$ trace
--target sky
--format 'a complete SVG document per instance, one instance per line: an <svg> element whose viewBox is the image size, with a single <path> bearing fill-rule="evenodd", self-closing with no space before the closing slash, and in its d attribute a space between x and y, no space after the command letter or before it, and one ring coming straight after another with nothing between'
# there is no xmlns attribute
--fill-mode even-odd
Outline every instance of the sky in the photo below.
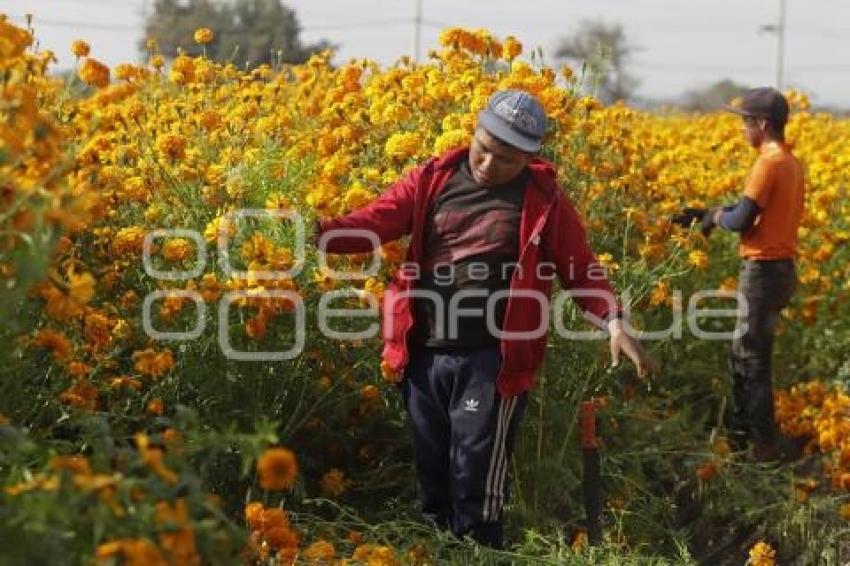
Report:
<svg viewBox="0 0 850 566"><path fill-rule="evenodd" d="M440 29L447 26L486 28L499 37L513 35L522 41L528 54L534 47L542 47L545 60L555 64L551 57L559 38L579 30L583 20L593 19L622 24L631 42L638 47L629 69L642 80L636 93L639 97L672 100L690 89L704 87L725 78L750 86L773 85L777 82L778 34L759 30L764 26L778 23L781 0L451 0L418 0L422 3L421 54L436 46ZM143 32L144 13L152 11L153 0L0 0L0 13L9 14L13 22L24 23L23 15L33 13L37 39L42 47L56 52L60 69L74 65L69 49L72 41L84 37L92 46L92 56L109 65L139 60L136 47ZM802 88L815 104L850 107L850 0L785 0L784 87ZM365 57L389 64L406 54L414 54L414 20L417 0L286 0L286 4L295 10L303 29L302 38L306 44L325 38L340 46L336 62Z"/></svg>

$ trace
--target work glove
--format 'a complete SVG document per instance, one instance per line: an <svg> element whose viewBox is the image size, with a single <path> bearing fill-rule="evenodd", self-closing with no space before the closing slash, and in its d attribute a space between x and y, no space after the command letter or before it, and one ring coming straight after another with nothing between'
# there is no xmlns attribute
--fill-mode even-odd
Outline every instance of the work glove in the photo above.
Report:
<svg viewBox="0 0 850 566"><path fill-rule="evenodd" d="M706 210L701 220L702 228L702 232L705 237L709 237L711 233L717 225L715 222L715 217L717 216L717 212L723 207L713 207Z"/></svg>
<svg viewBox="0 0 850 566"><path fill-rule="evenodd" d="M689 207L684 209L679 214L673 215L670 219L671 222L684 228L688 228L695 222L703 222L707 214L708 210L704 208L695 208Z"/></svg>

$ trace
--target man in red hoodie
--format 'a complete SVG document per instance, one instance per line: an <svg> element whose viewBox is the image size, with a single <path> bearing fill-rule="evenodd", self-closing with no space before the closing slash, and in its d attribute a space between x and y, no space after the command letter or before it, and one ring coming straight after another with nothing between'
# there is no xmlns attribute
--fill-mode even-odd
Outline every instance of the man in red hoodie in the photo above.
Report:
<svg viewBox="0 0 850 566"><path fill-rule="evenodd" d="M512 442L543 358L549 323L549 301L552 281L556 275L589 317L608 332L615 366L622 351L634 362L641 377L649 374L651 361L623 326L621 309L602 269L591 252L580 218L558 184L553 166L537 156L546 130L546 115L538 100L524 91L497 91L480 115L470 148L451 151L412 170L369 205L340 218L319 221L317 239L319 249L331 253L371 252L376 240L382 243L411 234L406 261L384 293L382 310L385 363L403 375L401 387L412 430L416 472L424 514L439 526L497 548L503 544L502 516ZM377 237L369 239L339 230L365 230Z"/></svg>

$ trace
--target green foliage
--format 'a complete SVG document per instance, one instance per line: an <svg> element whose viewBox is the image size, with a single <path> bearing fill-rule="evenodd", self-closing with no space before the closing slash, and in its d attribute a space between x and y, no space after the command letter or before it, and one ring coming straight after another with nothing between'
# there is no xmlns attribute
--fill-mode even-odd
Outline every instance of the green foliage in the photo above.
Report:
<svg viewBox="0 0 850 566"><path fill-rule="evenodd" d="M331 47L330 43L324 41L311 45L304 45L300 39L301 28L294 10L286 6L278 0L191 0L187 3L176 0L156 0L145 26L145 37L157 39L161 53L173 59L179 51L195 56L205 52L209 58L219 61L232 61L240 66L256 67L262 64L281 63L300 63L306 61L311 54ZM214 34L213 41L205 46L194 43L193 34L197 28L210 28ZM146 38L140 43L141 53L146 52Z"/></svg>

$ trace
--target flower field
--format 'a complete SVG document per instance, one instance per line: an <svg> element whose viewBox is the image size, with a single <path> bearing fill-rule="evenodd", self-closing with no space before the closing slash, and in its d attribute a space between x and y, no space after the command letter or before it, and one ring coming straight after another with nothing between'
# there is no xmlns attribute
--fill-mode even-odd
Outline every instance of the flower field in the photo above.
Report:
<svg viewBox="0 0 850 566"><path fill-rule="evenodd" d="M698 339L683 321L683 332L645 343L662 368L649 386L626 364L609 371L607 342L550 339L546 365L528 405L512 466L514 489L508 511L510 551L489 551L433 531L417 520L410 448L394 374L380 360L380 337L333 338L315 314L330 291L339 291L340 307L369 310L404 257L405 241L384 244L377 254L320 258L310 238L314 220L359 209L415 164L470 141L476 116L497 88L525 89L540 98L552 123L543 155L556 165L560 182L584 217L589 237L641 330L667 329L697 290L736 289L736 236L685 231L667 221L680 207L723 204L736 200L756 155L741 135L739 119L727 113L644 112L578 94L583 76L568 68L550 68L537 54L523 59L520 40L449 28L425 63L403 58L387 69L364 59L333 66L328 52L304 63L243 70L202 57L165 61L151 40L149 62L105 67L83 40L67 47L77 58L76 73L64 82L49 76L52 53L33 51L33 33L0 20L0 317L0 564L304 564L577 563L843 564L850 560L850 343L850 120L811 111L805 94L788 92L793 111L786 134L807 169L806 213L800 233L799 288L780 323L774 358L777 421L800 455L794 461L768 467L731 452L719 422L731 388L726 377L727 342ZM604 543L591 548L582 529L581 455L576 428L580 402L597 398L604 489ZM350 316L332 324L340 333L364 330L375 320ZM590 328L569 304L562 317L569 328ZM732 320L700 320L705 329L727 330ZM378 262L373 274L355 279L343 276ZM203 45L216 30L201 29L194 36ZM261 352L294 351L275 360Z"/></svg>

